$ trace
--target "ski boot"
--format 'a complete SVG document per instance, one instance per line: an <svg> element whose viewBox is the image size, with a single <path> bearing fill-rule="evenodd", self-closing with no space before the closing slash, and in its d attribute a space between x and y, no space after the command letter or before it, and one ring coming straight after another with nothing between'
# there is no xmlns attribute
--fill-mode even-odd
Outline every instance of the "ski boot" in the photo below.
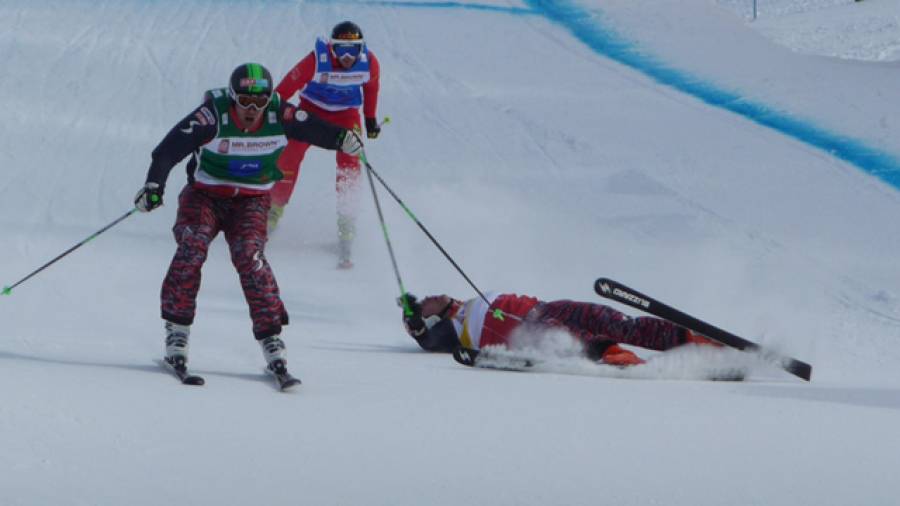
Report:
<svg viewBox="0 0 900 506"><path fill-rule="evenodd" d="M638 365L645 363L645 361L629 350L622 348L616 343L609 341L592 341L585 344L584 353L588 359L609 365L620 367L624 367Z"/></svg>
<svg viewBox="0 0 900 506"><path fill-rule="evenodd" d="M292 376L288 371L286 367L286 349L285 344L277 334L258 341L262 349L263 354L267 364L266 371L275 378L279 389L283 391L300 384L300 380Z"/></svg>
<svg viewBox="0 0 900 506"><path fill-rule="evenodd" d="M165 365L185 384L192 385L202 385L205 383L204 378L188 373L186 365L188 359L190 327L166 321L165 325L166 333L166 354L164 360Z"/></svg>
<svg viewBox="0 0 900 506"><path fill-rule="evenodd" d="M696 333L690 330L685 329L685 344L693 344L701 346L710 346L720 348L724 346L720 343L704 336L702 334Z"/></svg>
<svg viewBox="0 0 900 506"><path fill-rule="evenodd" d="M351 252L352 244L355 234L355 226L354 219L350 216L339 214L338 219L338 255L339 259L338 266L339 269L350 269L354 265L351 259Z"/></svg>
<svg viewBox="0 0 900 506"><path fill-rule="evenodd" d="M606 349L602 356L601 361L605 364L621 367L625 367L639 365L645 363L645 361L632 352L614 344Z"/></svg>
<svg viewBox="0 0 900 506"><path fill-rule="evenodd" d="M185 367L188 356L190 327L167 321L165 322L166 338L165 342L166 346L166 353L165 360L169 365Z"/></svg>

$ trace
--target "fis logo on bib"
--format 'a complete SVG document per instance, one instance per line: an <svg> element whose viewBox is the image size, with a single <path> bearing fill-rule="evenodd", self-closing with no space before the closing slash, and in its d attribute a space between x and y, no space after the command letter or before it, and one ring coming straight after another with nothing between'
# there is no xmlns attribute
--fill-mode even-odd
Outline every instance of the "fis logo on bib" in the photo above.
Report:
<svg viewBox="0 0 900 506"><path fill-rule="evenodd" d="M262 172L263 166L262 162L259 160L230 160L228 167L229 172L232 176L244 178L257 176Z"/></svg>

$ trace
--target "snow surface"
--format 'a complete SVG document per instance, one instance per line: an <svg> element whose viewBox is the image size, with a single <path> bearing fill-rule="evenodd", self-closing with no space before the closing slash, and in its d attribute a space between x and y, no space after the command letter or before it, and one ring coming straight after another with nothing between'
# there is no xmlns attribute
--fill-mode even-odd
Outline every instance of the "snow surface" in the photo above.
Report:
<svg viewBox="0 0 900 506"><path fill-rule="evenodd" d="M812 384L756 364L749 382L731 384L684 380L706 357L689 353L652 357L664 379L634 380L599 371L523 374L465 369L444 355L422 354L402 330L394 300L398 291L371 200L364 192L355 270L336 271L332 153L310 151L297 192L267 250L293 321L285 333L292 368L305 382L295 394L276 393L267 377L224 241L216 241L205 268L190 364L209 381L202 389L180 386L154 363L164 349L157 293L175 246L170 234L183 170L173 170L165 208L122 223L0 299L0 505L210 504L541 505L895 504L900 488L893 474L900 463L900 273L898 269L900 193L887 181L805 142L686 94L599 53L552 13L569 2L313 1L7 0L0 5L2 135L0 139L0 219L6 247L0 250L3 284L11 284L125 212L145 176L150 152L169 128L244 60L262 61L280 78L336 21L357 20L383 65L380 113L394 120L367 149L372 164L481 288L592 301L595 277L610 276L690 313L814 365ZM896 157L900 156L899 0L760 0L760 18L749 20L750 0L578 0L589 22L612 30L639 51L694 77ZM413 293L474 294L384 191L380 193L404 282Z"/></svg>
<svg viewBox="0 0 900 506"><path fill-rule="evenodd" d="M753 27L773 39L797 51L856 60L885 61L900 61L900 2L888 0L867 1L865 6L856 5L862 0L757 0L757 17ZM727 6L740 15L752 14L752 0L718 0L720 4Z"/></svg>

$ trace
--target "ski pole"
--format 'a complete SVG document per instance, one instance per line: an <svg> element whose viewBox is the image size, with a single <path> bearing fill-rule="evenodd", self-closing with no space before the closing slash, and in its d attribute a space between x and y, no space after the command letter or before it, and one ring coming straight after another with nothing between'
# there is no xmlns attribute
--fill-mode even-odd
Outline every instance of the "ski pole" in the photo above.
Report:
<svg viewBox="0 0 900 506"><path fill-rule="evenodd" d="M477 293L481 299L490 306L490 302L441 245L415 215L373 168L363 152L360 157L366 168L369 175L370 181L373 175L388 192L394 198L407 214L419 227L452 265ZM494 317L501 319L505 316L511 316L497 309L494 313Z"/></svg>
<svg viewBox="0 0 900 506"><path fill-rule="evenodd" d="M136 207L129 211L115 220L64 252L48 262L22 279L10 286L5 286L2 290L2 295L10 295L12 290L59 260L106 231L138 211Z"/></svg>
<svg viewBox="0 0 900 506"><path fill-rule="evenodd" d="M368 163L366 163L367 171L367 175L375 204L378 216L386 243L396 278L400 289L401 295L400 299L406 316L413 316L413 311L409 306L406 296L405 298L406 291L404 287L390 239L387 227L385 222L374 182L372 178L372 170ZM360 159L365 160L365 156L362 152Z"/></svg>

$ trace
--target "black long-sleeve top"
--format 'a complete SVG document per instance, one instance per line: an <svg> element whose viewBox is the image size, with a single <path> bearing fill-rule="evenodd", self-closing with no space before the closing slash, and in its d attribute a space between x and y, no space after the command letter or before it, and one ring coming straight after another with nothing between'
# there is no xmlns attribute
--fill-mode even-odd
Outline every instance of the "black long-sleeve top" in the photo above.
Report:
<svg viewBox="0 0 900 506"><path fill-rule="evenodd" d="M218 134L218 121L212 99L210 98L186 116L174 126L152 152L152 159L146 181L158 183L163 189L171 169L189 155L198 152L200 148L212 140ZM328 149L338 149L345 129L327 122L305 111L300 111L288 103L282 102L278 114L287 138L304 142ZM188 165L189 179L196 162L196 155Z"/></svg>

